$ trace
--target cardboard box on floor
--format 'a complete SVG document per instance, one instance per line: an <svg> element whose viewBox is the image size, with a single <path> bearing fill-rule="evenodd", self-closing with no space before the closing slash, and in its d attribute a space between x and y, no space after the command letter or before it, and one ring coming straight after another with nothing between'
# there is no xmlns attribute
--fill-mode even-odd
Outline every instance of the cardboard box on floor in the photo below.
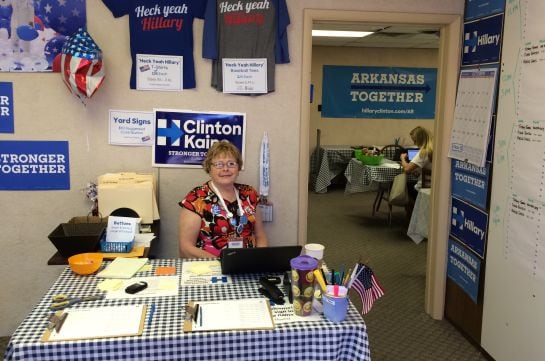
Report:
<svg viewBox="0 0 545 361"><path fill-rule="evenodd" d="M137 212L143 224L150 224L159 219L159 213L156 199L156 183L154 174L127 172L120 173L107 173L98 177L98 189L99 211L104 216L108 216L114 211L120 208L129 208Z"/></svg>

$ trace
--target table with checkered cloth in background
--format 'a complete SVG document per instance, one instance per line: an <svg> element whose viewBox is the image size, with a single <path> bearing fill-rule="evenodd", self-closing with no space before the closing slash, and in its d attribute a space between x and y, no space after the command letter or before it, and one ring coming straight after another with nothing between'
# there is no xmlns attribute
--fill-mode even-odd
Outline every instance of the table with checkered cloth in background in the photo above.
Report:
<svg viewBox="0 0 545 361"><path fill-rule="evenodd" d="M315 150L311 156L310 165L311 177L311 188L317 193L326 193L328 185L331 185L331 181L339 174L343 174L350 160L354 155L354 150L351 146L343 145L324 145Z"/></svg>
<svg viewBox="0 0 545 361"><path fill-rule="evenodd" d="M349 163L344 174L347 179L347 183L345 189L345 193L352 193L376 191L379 183L387 183L392 182L395 176L402 173L402 169L398 162L384 159L382 163L376 166L372 165L364 165L359 160L352 158ZM407 176L408 182L416 182L418 178L417 174L412 173Z"/></svg>
<svg viewBox="0 0 545 361"><path fill-rule="evenodd" d="M343 322L335 324L322 317L319 321L300 321L279 324L272 330L251 330L195 332L183 333L182 326L185 315L185 305L190 301L227 300L262 297L258 291L260 275L233 275L233 283L201 286L180 286L178 296L123 299L106 299L72 306L78 308L136 304L156 305L151 325L145 322L142 336L133 336L74 341L40 342L41 337L48 324L47 317L52 313L48 309L52 295L63 294L82 296L100 293L95 286L103 280L93 276L77 276L67 267L37 305L14 332L6 351L5 360L147 360L303 360L370 360L369 342L364 321L354 306L350 304L347 317ZM176 266L177 276L181 275L183 261L179 259L159 259L150 261L153 267L151 271L137 273L138 278L153 276L157 266ZM148 306L146 321L151 310Z"/></svg>

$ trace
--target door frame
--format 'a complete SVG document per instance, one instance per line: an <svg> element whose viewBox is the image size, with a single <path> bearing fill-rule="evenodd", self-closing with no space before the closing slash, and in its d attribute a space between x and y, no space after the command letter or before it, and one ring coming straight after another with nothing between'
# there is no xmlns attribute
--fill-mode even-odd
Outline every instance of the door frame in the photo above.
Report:
<svg viewBox="0 0 545 361"><path fill-rule="evenodd" d="M310 112L308 101L310 94L312 50L312 27L314 21L337 21L415 25L432 25L440 28L440 39L438 63L438 81L437 85L436 118L434 125L434 154L432 188L430 203L430 224L427 248L425 302L425 310L433 319L442 319L444 314L447 258L448 231L450 208L450 160L447 156L450 134L454 117L455 102L458 77L461 45L462 17L456 14L438 14L352 11L304 9L301 85L301 112L299 161L298 240L301 245L307 241L308 206Z"/></svg>

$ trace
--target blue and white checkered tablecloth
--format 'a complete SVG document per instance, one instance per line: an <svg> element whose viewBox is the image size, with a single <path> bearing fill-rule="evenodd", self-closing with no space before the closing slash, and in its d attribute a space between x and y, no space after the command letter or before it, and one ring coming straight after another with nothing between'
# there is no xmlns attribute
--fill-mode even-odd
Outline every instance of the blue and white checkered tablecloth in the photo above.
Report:
<svg viewBox="0 0 545 361"><path fill-rule="evenodd" d="M103 279L97 279L95 275L87 276L77 276L67 267L38 304L15 331L6 350L5 360L200 360L365 360L370 360L369 342L365 322L351 303L346 320L337 325L323 318L319 321L276 324L275 330L196 332L184 333L182 329L187 301L251 298L262 297L258 291L258 275L233 276L233 284L180 287L178 296L164 297L100 300L92 302L92 307L143 303L149 305L155 302L156 308L151 325L145 322L142 336L135 336L74 341L46 342L40 341L48 322L47 318L52 312L48 309L52 295L59 294L83 296L100 293L95 286ZM138 277L154 276L155 266L176 266L177 274L181 274L182 259L151 260L153 271L138 273ZM90 303L84 302L71 307L90 307Z"/></svg>
<svg viewBox="0 0 545 361"><path fill-rule="evenodd" d="M343 145L323 145L312 154L310 164L311 173L312 177L311 182L313 188L316 193L326 193L328 185L331 185L331 180L344 172L350 160L354 155L354 149L349 146Z"/></svg>
<svg viewBox="0 0 545 361"><path fill-rule="evenodd" d="M394 177L402 172L402 168L397 162L386 160L381 164L376 166L370 165L365 165L360 161L354 158L352 158L349 163L344 174L347 179L347 183L345 187L345 193L356 193L360 192L377 191L379 183L388 183L393 181ZM409 174L407 180L411 182L415 182L418 180L418 176L414 174Z"/></svg>

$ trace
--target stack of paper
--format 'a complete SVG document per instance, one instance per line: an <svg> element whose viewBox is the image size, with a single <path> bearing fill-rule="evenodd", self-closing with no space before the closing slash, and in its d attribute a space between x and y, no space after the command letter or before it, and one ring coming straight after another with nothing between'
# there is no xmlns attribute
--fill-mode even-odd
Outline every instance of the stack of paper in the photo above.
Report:
<svg viewBox="0 0 545 361"><path fill-rule="evenodd" d="M134 276L147 262L149 258L117 258L109 264L105 269L97 274L97 277L108 278L130 278Z"/></svg>

